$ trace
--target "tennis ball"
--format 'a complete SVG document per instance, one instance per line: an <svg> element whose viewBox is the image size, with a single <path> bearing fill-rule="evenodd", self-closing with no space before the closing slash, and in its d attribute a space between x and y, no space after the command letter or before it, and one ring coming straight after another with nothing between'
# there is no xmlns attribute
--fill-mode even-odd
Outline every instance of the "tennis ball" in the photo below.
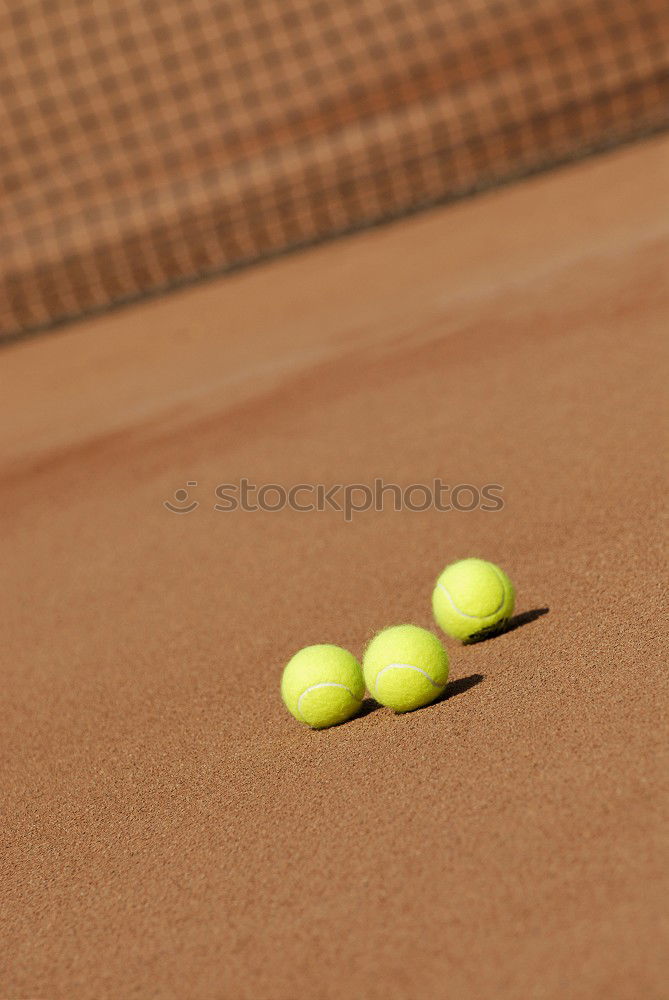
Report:
<svg viewBox="0 0 669 1000"><path fill-rule="evenodd" d="M417 626L408 624L390 627L380 632L368 645L363 658L364 677L368 689L376 700L398 712L405 712L429 704L444 690L449 675L449 657L440 640L430 632Z"/></svg>
<svg viewBox="0 0 669 1000"><path fill-rule="evenodd" d="M284 669L281 684L281 695L288 710L296 719L314 728L324 728L346 721L360 710L365 689L361 667L357 659L348 651L335 645L322 644L305 647L293 656Z"/></svg>
<svg viewBox="0 0 669 1000"><path fill-rule="evenodd" d="M505 573L495 564L476 558L468 558L456 562L446 567L437 580L432 597L433 612L436 622L449 636L466 642L488 632L500 630L513 611L515 599L514 587Z"/></svg>

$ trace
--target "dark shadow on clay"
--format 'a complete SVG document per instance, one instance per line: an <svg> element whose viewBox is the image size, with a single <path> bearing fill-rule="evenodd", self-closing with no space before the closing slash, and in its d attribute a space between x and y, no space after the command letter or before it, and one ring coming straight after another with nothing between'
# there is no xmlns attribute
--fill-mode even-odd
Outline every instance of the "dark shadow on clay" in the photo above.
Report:
<svg viewBox="0 0 669 1000"><path fill-rule="evenodd" d="M446 684L445 688L434 701L403 714L411 715L415 712L423 712L452 698L465 693L480 683L485 679L484 675L479 673L475 673L465 677L459 678Z"/></svg>
<svg viewBox="0 0 669 1000"><path fill-rule="evenodd" d="M431 704L435 705L456 696L465 693L480 683L484 680L484 675L479 673L476 673L448 682L443 692ZM428 708L431 706L427 705L422 708Z"/></svg>
<svg viewBox="0 0 669 1000"><path fill-rule="evenodd" d="M383 707L380 704L370 697L365 697L363 700L361 709L354 718L360 719L370 714Z"/></svg>
<svg viewBox="0 0 669 1000"><path fill-rule="evenodd" d="M484 680L484 675L476 673L448 683L441 694L432 702L427 705L421 706L413 711L421 712L450 698L466 692ZM360 711L348 721L355 722L385 707L370 697L366 697L363 701Z"/></svg>
<svg viewBox="0 0 669 1000"><path fill-rule="evenodd" d="M441 695L439 700L445 700L458 695L465 693L480 683L484 680L484 675L479 673L475 673L465 677L459 678L448 683L443 694Z"/></svg>
<svg viewBox="0 0 669 1000"><path fill-rule="evenodd" d="M549 607L541 607L518 614L510 618L507 622L483 631L477 635L467 640L466 645L474 645L513 631L521 627L534 621L549 612Z"/></svg>

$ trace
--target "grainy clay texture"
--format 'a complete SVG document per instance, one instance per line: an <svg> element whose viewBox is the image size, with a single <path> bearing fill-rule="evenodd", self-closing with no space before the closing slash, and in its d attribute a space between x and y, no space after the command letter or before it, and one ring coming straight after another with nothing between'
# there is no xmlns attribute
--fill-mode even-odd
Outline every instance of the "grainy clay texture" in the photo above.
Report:
<svg viewBox="0 0 669 1000"><path fill-rule="evenodd" d="M1 355L4 417L0 429L2 526L2 934L0 994L3 998L229 998L233 1000L494 998L660 1000L668 983L666 660L659 651L668 620L662 526L665 476L669 225L669 140L660 138L435 212L7 348ZM405 620L431 628L430 593L445 563L473 553L506 568L517 588L521 625L499 637L465 648L449 640L452 680L447 698L402 717L367 703L360 718L317 733L290 718L278 697L282 664L303 644L332 641L359 653L376 629ZM215 512L214 488L245 476L257 483L431 482L503 484L505 508L498 512L366 512L346 524L340 513ZM175 515L162 505L190 480L197 510Z"/></svg>

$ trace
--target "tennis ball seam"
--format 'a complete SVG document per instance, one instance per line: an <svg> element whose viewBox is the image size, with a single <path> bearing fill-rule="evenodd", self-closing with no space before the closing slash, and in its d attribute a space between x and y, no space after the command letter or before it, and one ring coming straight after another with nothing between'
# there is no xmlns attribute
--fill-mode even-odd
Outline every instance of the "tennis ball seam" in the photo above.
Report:
<svg viewBox="0 0 669 1000"><path fill-rule="evenodd" d="M297 701L296 709L302 721L309 725L307 720L303 715L300 707L302 699L310 692L318 688L331 687L336 687L347 691L354 701L358 702L360 704L362 703L362 699L357 697L350 689L347 685L336 682L322 682L311 685L303 691L301 693Z"/></svg>
<svg viewBox="0 0 669 1000"><path fill-rule="evenodd" d="M378 683L382 674L391 669L406 669L413 670L421 674L434 686L438 688L443 688L447 685L436 681L424 670L412 664L398 663L392 663L383 667L377 674L374 681L374 690L377 695L378 693Z"/></svg>
<svg viewBox="0 0 669 1000"><path fill-rule="evenodd" d="M507 598L507 589L505 584L495 567L491 565L490 567L499 581L502 587L502 596L499 605L492 611L484 615L474 615L465 612L458 607L447 588L442 582L438 582L437 586L445 595L456 613L472 620L476 620L480 621L490 617L498 613L504 605Z"/></svg>

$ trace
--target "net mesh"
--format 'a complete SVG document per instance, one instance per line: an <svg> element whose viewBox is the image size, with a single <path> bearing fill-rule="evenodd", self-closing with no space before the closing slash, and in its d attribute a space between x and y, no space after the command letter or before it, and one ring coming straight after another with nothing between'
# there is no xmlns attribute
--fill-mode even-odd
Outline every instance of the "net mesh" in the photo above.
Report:
<svg viewBox="0 0 669 1000"><path fill-rule="evenodd" d="M6 0L0 7L0 124L2 132L0 231L0 332L7 337L266 257L278 252L381 221L664 128L669 124L669 8L664 0L318 0Z"/></svg>

